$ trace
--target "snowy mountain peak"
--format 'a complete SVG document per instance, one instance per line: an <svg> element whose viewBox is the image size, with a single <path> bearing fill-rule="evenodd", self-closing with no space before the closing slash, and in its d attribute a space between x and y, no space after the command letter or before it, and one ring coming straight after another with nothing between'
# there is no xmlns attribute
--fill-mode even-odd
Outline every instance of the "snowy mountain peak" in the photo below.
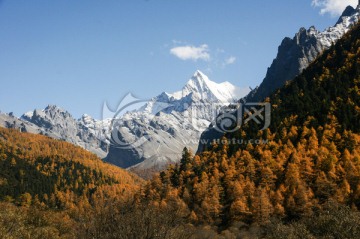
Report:
<svg viewBox="0 0 360 239"><path fill-rule="evenodd" d="M138 110L137 112L145 112L154 115L160 112L166 112L174 110L177 111L184 111L184 105L188 105L194 103L206 102L207 104L212 103L223 103L227 104L232 103L249 93L251 89L245 88L239 88L228 82L218 83L211 81L205 74L198 70L197 70L186 84L181 91L178 91L171 94L164 92L153 98ZM132 112L129 114L136 114L136 112Z"/></svg>
<svg viewBox="0 0 360 239"><path fill-rule="evenodd" d="M345 9L337 22L335 26L339 24L345 23L348 21L352 22L357 21L357 17L359 16L360 9L360 5L358 5L355 9L351 6L349 6Z"/></svg>
<svg viewBox="0 0 360 239"><path fill-rule="evenodd" d="M194 75L191 78L186 84L183 89L183 96L185 96L191 93L195 94L199 94L201 100L207 98L205 97L206 93L211 92L211 83L214 83L215 85L215 82L211 82L206 75L199 71L196 71Z"/></svg>
<svg viewBox="0 0 360 239"><path fill-rule="evenodd" d="M192 92L194 93L199 92L199 93L204 92L210 90L209 87L209 83L211 84L209 79L205 74L198 70L197 70L191 78L186 84L183 89L183 91L186 95ZM187 91L184 91L184 89L187 89Z"/></svg>
<svg viewBox="0 0 360 239"><path fill-rule="evenodd" d="M181 92L183 97L184 97L192 93L195 100L207 100L213 102L217 102L228 103L233 102L247 94L250 90L248 88L242 89L235 86L228 82L218 83L211 81L205 74L198 70L197 70L191 78L184 87ZM180 93L174 93L175 96Z"/></svg>
<svg viewBox="0 0 360 239"><path fill-rule="evenodd" d="M195 81L203 82L207 80L209 80L207 76L202 72L199 70L197 70L194 74L191 79Z"/></svg>

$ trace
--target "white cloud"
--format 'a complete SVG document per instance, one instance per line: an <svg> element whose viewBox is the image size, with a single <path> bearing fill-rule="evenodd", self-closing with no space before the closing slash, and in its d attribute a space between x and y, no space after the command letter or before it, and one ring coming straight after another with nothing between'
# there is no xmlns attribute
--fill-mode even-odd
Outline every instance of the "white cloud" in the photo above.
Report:
<svg viewBox="0 0 360 239"><path fill-rule="evenodd" d="M358 0L312 0L312 6L321 8L320 13L322 15L328 13L333 17L341 15L341 14L345 9L346 7L350 5L354 7L356 7L358 3Z"/></svg>
<svg viewBox="0 0 360 239"><path fill-rule="evenodd" d="M209 61L211 57L210 56L209 49L208 45L204 44L197 47L190 45L180 46L170 49L170 53L175 56L181 59L182 60L191 60L195 61L200 60Z"/></svg>
<svg viewBox="0 0 360 239"><path fill-rule="evenodd" d="M236 61L236 57L232 56L226 59L225 60L225 65L230 65L235 63Z"/></svg>

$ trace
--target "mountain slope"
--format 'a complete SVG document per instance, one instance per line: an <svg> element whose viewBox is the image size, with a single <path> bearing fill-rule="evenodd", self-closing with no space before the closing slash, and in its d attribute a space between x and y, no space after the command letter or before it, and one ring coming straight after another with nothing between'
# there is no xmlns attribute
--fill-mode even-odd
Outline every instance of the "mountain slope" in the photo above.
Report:
<svg viewBox="0 0 360 239"><path fill-rule="evenodd" d="M350 29L358 20L360 9L360 5L355 9L349 5L345 10L342 15L334 26L329 28L322 32L320 32L313 27L310 27L307 31L304 27L295 35L293 39L286 37L282 42L278 49L278 53L272 64L268 69L266 76L260 85L260 86L251 91L242 101L249 102L261 102L272 93L273 93L279 88L285 85L286 82L293 79L298 75L325 50L328 49ZM202 152L209 144L204 142L210 142L216 139L220 139L222 134L211 126L204 131L200 139L197 152Z"/></svg>
<svg viewBox="0 0 360 239"><path fill-rule="evenodd" d="M335 202L351 206L356 213L360 206L360 78L360 23L322 55L297 77L266 100L272 103L272 121L269 129L262 131L256 123L250 123L236 132L227 134L219 143L213 145L212 149L194 157L185 148L180 165L164 171L149 184L146 197L156 201L177 202L191 212L189 220L199 223L210 223L224 228L237 221L248 223L268 223L271 217L278 217L288 222L314 215L323 209L326 214L326 202ZM252 139L267 140L262 144L240 144L238 140Z"/></svg>
<svg viewBox="0 0 360 239"><path fill-rule="evenodd" d="M170 94L165 92L151 100L138 110L127 113L114 123L116 132L119 132L115 136L117 142L111 145L106 161L124 168L133 166L132 170L138 171L153 169L156 171L162 168L168 164L178 162L181 156L182 148L186 145L193 149L196 149L198 140L203 129L207 127L214 116L213 107L219 104L227 104L235 101L248 93L248 89L240 89L227 82L218 84L209 80L208 77L198 70L184 87L181 91Z"/></svg>
<svg viewBox="0 0 360 239"><path fill-rule="evenodd" d="M103 162L93 154L81 148L65 142L52 139L45 136L26 133L21 133L13 129L0 128L0 200L13 201L21 205L25 204L27 205L35 203L46 205L51 208L68 209L80 204L81 199L90 201L91 197L98 194L117 196L136 190L142 181L136 176L116 167Z"/></svg>

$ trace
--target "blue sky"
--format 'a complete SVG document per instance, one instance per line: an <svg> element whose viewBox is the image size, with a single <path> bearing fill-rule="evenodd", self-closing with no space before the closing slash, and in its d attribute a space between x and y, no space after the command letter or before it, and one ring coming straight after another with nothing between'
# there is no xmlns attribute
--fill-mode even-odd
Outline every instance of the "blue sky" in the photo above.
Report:
<svg viewBox="0 0 360 239"><path fill-rule="evenodd" d="M18 116L27 111L37 108L43 108L49 104L55 104L67 110L76 117L80 117L84 112L100 119L104 100L115 108L121 99L129 92L140 98L147 98L155 96L164 91L171 92L179 90L198 68L216 82L228 81L240 87L255 86L260 84L277 51L277 47L285 36L293 37L300 27L309 27L313 25L320 30L334 24L345 5L356 5L357 0L308 0L304 1L288 0L261 1L257 0L126 0L0 0L0 109L3 113L12 111Z"/></svg>

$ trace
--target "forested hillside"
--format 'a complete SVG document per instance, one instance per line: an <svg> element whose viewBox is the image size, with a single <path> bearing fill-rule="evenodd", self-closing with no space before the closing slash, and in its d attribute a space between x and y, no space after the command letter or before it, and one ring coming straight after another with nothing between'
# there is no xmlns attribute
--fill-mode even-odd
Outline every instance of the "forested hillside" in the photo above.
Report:
<svg viewBox="0 0 360 239"><path fill-rule="evenodd" d="M34 203L42 203L51 208L58 208L62 209L71 207L80 203L82 200L89 201L94 194L102 191L110 194L121 192L125 193L134 189L136 184L141 183L138 178L121 169L102 162L97 156L71 144L66 142L54 140L44 136L22 133L15 130L0 128L0 196L3 200L15 202L22 205Z"/></svg>
<svg viewBox="0 0 360 239"><path fill-rule="evenodd" d="M260 126L254 123L246 125L237 132L225 135L220 144L213 144L212 149L194 157L188 150L184 149L181 164L164 171L148 186L146 194L149 199L161 202L175 201L181 208L189 213L188 219L195 224L210 224L222 228L227 228L237 222L266 225L275 218L280 219L287 223L300 220L299 225L303 226L304 233L314 236L324 235L322 230L301 223L301 219L321 216L324 209L330 204L337 208L344 206L357 215L360 203L360 24L347 34L335 45L325 52L299 76L266 100L272 104L272 121L269 129L260 132ZM268 142L264 144L231 144L233 138L238 139L262 139ZM356 238L359 232L359 223L353 223L349 225L343 225L343 230L348 229L352 232L343 238Z"/></svg>
<svg viewBox="0 0 360 239"><path fill-rule="evenodd" d="M1 201L0 222L0 238L76 238L79 233L80 221L85 222L97 207L110 200L124 201L138 191L143 181L136 176L112 165L103 162L95 155L81 148L66 142L55 140L45 136L26 133L21 133L16 130L0 128L0 197Z"/></svg>

